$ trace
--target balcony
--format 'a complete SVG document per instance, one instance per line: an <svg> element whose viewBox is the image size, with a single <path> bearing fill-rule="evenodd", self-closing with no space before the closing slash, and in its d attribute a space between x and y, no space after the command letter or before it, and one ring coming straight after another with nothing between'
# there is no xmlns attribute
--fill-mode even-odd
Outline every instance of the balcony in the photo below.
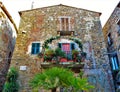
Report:
<svg viewBox="0 0 120 92"><path fill-rule="evenodd" d="M84 65L84 63L76 62L57 62L59 63L55 62L57 63L49 62L43 62L42 61L41 66L43 69L54 67L62 67L71 69L76 72L80 72L80 69L83 69Z"/></svg>
<svg viewBox="0 0 120 92"><path fill-rule="evenodd" d="M74 31L57 31L57 34L61 36L73 36L74 35Z"/></svg>

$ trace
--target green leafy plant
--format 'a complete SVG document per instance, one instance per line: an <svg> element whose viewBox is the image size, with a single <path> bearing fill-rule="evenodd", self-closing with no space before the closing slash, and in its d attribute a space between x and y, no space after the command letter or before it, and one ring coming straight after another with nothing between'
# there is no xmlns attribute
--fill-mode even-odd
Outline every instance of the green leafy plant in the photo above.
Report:
<svg viewBox="0 0 120 92"><path fill-rule="evenodd" d="M73 72L70 70L62 68L54 67L53 68L47 69L41 73L35 75L31 81L30 80L30 85L33 89L37 89L42 88L48 90L52 90L52 92L56 92L56 89L60 87L68 88L72 88L73 91L71 92L75 92L79 91L80 92L82 90L88 91L90 89L94 87L89 84L88 83L86 78L82 78L82 79L79 77L75 77Z"/></svg>
<svg viewBox="0 0 120 92"><path fill-rule="evenodd" d="M61 48L56 48L55 51L56 56L62 57L66 57L66 56L65 52L60 49Z"/></svg>
<svg viewBox="0 0 120 92"><path fill-rule="evenodd" d="M72 50L72 54L73 56L77 56L79 53L79 51L77 50Z"/></svg>
<svg viewBox="0 0 120 92"><path fill-rule="evenodd" d="M81 61L81 57L79 55L79 51L77 50L72 50L72 58L73 58L75 62L80 62Z"/></svg>
<svg viewBox="0 0 120 92"><path fill-rule="evenodd" d="M66 53L59 48L57 48L55 49L55 53L56 63L58 63L59 62L61 58L66 58Z"/></svg>
<svg viewBox="0 0 120 92"><path fill-rule="evenodd" d="M44 60L49 61L51 61L55 54L54 50L50 49L46 49L45 51Z"/></svg>
<svg viewBox="0 0 120 92"><path fill-rule="evenodd" d="M16 68L12 67L11 67L7 75L7 80L4 86L3 92L18 92L19 89L19 85L17 81L18 76L18 72Z"/></svg>
<svg viewBox="0 0 120 92"><path fill-rule="evenodd" d="M45 48L49 48L48 44L52 42L52 41L60 38L60 36L54 36L56 37L47 38L49 39L45 40L42 47Z"/></svg>

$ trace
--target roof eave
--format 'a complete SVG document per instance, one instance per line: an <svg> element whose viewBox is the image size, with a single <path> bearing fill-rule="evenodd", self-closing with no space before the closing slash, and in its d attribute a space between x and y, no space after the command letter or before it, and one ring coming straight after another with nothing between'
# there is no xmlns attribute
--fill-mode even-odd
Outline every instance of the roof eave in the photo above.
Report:
<svg viewBox="0 0 120 92"><path fill-rule="evenodd" d="M16 25L14 21L9 13L5 7L2 2L0 2L0 6L1 8L4 12L10 21L13 25L16 31L17 34L18 32L18 30Z"/></svg>
<svg viewBox="0 0 120 92"><path fill-rule="evenodd" d="M29 10L19 11L19 15L21 16L23 12L31 11L43 8L51 7L56 6L61 6L72 7L73 8L85 10L91 12L98 13L100 17L102 13L100 12L98 12L94 11L81 8L79 8L71 6L60 4L58 5L54 5L45 7L37 8Z"/></svg>

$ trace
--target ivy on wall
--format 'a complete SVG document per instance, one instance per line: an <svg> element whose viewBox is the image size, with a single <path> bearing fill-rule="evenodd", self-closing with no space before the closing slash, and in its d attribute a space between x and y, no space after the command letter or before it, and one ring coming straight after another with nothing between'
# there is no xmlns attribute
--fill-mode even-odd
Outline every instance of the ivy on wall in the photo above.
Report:
<svg viewBox="0 0 120 92"><path fill-rule="evenodd" d="M44 41L43 46L41 47L45 48L49 48L48 44L52 42L54 40L56 40L60 38L60 36L55 36L57 37L52 37ZM80 40L81 39L70 37L68 39L73 41L78 44L79 48L82 50L83 50L83 46Z"/></svg>
<svg viewBox="0 0 120 92"><path fill-rule="evenodd" d="M41 47L45 48L49 48L48 44L52 42L54 40L56 40L60 38L60 36L55 36L57 37L52 37L44 41L43 46Z"/></svg>
<svg viewBox="0 0 120 92"><path fill-rule="evenodd" d="M50 42L51 44L53 40L61 39L60 38L60 36L54 36L56 37L47 38L49 39L45 40L42 47L43 47L43 49L42 53L39 54L40 57L44 57L45 55L45 49L47 49L48 51L49 46L48 45ZM81 39L70 37L69 36L68 40L71 40L77 44L78 44L78 45L81 50L81 54L83 58L83 56L86 57L86 53L84 52L83 51L83 46L80 40ZM50 58L50 57L49 56L49 58Z"/></svg>
<svg viewBox="0 0 120 92"><path fill-rule="evenodd" d="M80 40L81 39L70 37L69 40L71 40L78 44L79 48L82 50L83 50L83 46Z"/></svg>

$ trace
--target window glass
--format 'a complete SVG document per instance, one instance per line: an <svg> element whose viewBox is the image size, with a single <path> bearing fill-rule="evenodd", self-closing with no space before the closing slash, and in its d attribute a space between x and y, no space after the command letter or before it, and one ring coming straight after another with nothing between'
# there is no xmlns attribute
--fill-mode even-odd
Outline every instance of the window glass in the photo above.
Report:
<svg viewBox="0 0 120 92"><path fill-rule="evenodd" d="M40 43L32 43L31 55L32 54L38 54L40 51Z"/></svg>
<svg viewBox="0 0 120 92"><path fill-rule="evenodd" d="M112 69L114 70L118 70L119 66L118 68L118 60L116 55L111 57Z"/></svg>
<svg viewBox="0 0 120 92"><path fill-rule="evenodd" d="M108 42L108 45L112 45L113 42L112 41L111 33L109 33L107 38Z"/></svg>
<svg viewBox="0 0 120 92"><path fill-rule="evenodd" d="M76 49L75 48L75 44L73 43L58 43L58 47L62 49L61 50L65 52L68 60L71 60L72 58L72 50Z"/></svg>

